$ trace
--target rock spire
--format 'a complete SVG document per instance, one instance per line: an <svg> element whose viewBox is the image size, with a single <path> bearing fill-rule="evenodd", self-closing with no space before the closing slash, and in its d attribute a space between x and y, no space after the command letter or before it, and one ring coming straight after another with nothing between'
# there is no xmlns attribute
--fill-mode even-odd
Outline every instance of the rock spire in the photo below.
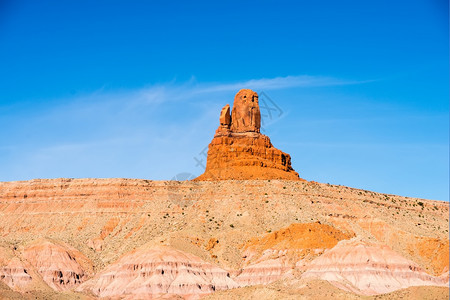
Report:
<svg viewBox="0 0 450 300"><path fill-rule="evenodd" d="M257 93L249 89L242 89L235 96L232 111L227 103L220 112L219 122L219 126L208 148L206 172L194 180L222 180L235 179L239 180L254 179L280 179L299 180L299 174L292 169L290 155L275 148L271 143L269 137L260 133L261 125L261 116Z"/></svg>

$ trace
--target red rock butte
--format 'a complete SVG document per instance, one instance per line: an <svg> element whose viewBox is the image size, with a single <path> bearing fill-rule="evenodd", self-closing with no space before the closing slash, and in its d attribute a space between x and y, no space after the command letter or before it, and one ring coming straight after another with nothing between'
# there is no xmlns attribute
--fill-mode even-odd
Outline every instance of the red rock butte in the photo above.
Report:
<svg viewBox="0 0 450 300"><path fill-rule="evenodd" d="M207 163L205 172L194 180L224 180L273 179L302 180L297 172L292 168L290 155L281 151L273 146L268 136L260 133L261 123L261 117L257 93L249 89L242 89L236 94L231 112L228 104L221 110L220 117L220 124L209 146L207 156Z"/></svg>

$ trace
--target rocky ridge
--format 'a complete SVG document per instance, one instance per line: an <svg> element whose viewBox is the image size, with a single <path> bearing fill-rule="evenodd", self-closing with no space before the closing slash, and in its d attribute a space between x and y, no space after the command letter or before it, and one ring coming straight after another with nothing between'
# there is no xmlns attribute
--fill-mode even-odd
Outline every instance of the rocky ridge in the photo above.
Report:
<svg viewBox="0 0 450 300"><path fill-rule="evenodd" d="M296 286L303 286L301 293L307 293L308 286L327 281L339 289L328 288L331 292L353 297L381 294L410 287L428 285L437 288L448 283L448 203L381 194L355 189L311 182L278 180L172 182L124 179L57 179L0 183L0 226L2 234L0 241L0 281L24 297L33 292L68 296L141 298L145 295L155 297L167 293L193 299L231 288L226 297L261 283L268 294L278 295L277 289L289 291ZM399 283L386 287L387 282L392 280ZM366 279L358 281L349 280L359 276ZM370 288L362 283L373 282ZM367 271L371 267L377 275ZM174 190L180 198L174 199ZM169 264L165 258L173 258Z"/></svg>

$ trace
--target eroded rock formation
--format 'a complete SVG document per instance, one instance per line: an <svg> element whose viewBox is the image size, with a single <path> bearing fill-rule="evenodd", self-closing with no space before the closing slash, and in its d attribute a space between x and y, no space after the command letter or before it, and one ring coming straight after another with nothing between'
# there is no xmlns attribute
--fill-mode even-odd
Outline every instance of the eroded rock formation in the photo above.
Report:
<svg viewBox="0 0 450 300"><path fill-rule="evenodd" d="M218 180L237 179L241 180L250 179L279 179L300 180L299 175L294 170L291 165L291 159L290 155L275 148L271 143L269 137L260 133L261 125L261 117L257 93L248 89L242 89L235 96L233 107L230 115L230 107L228 104L222 109L219 119L220 123L214 137L209 146L206 169L204 174L196 178L196 180Z"/></svg>
<svg viewBox="0 0 450 300"><path fill-rule="evenodd" d="M334 227L328 225L317 223L310 223L302 224L294 223L287 227L261 237L256 237L250 240L244 247L243 251L244 267L242 271L234 280L242 286L247 286L259 284L267 284L286 277L291 274L293 270L304 271L304 266L328 249L333 248L339 241L353 237L353 233L342 232Z"/></svg>
<svg viewBox="0 0 450 300"><path fill-rule="evenodd" d="M93 279L79 287L78 291L87 291L101 297L123 297L141 299L164 295L177 295L189 298L212 293L217 290L222 290L239 287L231 278L228 272L205 261L194 255L164 246L155 246L153 247L143 247L127 254L101 272Z"/></svg>
<svg viewBox="0 0 450 300"><path fill-rule="evenodd" d="M91 262L79 251L67 245L61 245L45 240L35 242L23 250L23 256L37 271L45 282L54 289L61 291L74 288L75 287L84 281L93 273Z"/></svg>
<svg viewBox="0 0 450 300"><path fill-rule="evenodd" d="M396 290L413 286L448 286L448 276L436 277L428 274L412 261L408 260L395 252L387 245L370 244L356 239L348 241L342 241L336 246L313 261L307 267L307 271L301 276L304 278L317 278L327 280L339 288L363 295L373 295L389 293Z"/></svg>
<svg viewBox="0 0 450 300"><path fill-rule="evenodd" d="M6 248L0 247L0 280L2 281L10 287L16 290L22 290L32 282L32 278L29 274L29 272L23 262L17 257L13 254L11 250Z"/></svg>

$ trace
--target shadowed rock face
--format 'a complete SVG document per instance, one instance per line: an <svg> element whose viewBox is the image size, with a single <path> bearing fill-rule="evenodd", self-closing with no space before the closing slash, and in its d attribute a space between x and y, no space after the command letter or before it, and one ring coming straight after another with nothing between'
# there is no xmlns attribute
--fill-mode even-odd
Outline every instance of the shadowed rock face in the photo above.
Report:
<svg viewBox="0 0 450 300"><path fill-rule="evenodd" d="M241 180L250 179L279 179L300 180L298 173L292 169L290 155L275 148L271 143L269 137L260 133L261 123L261 117L257 93L248 89L242 89L235 96L233 107L230 115L230 107L228 104L222 109L219 120L220 124L212 141L209 146L206 170L204 174L195 179L198 180L218 180L237 179Z"/></svg>

